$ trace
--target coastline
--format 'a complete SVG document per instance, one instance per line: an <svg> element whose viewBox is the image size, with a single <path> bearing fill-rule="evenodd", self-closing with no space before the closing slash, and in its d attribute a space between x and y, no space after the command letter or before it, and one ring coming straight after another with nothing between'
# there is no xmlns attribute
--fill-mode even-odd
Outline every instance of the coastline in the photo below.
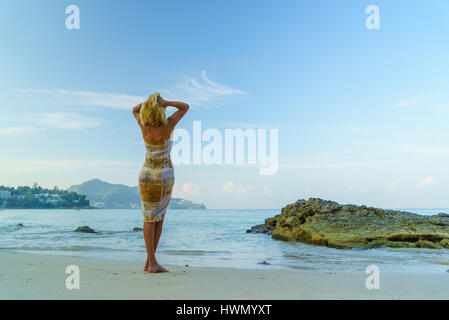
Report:
<svg viewBox="0 0 449 320"><path fill-rule="evenodd" d="M215 299L229 299L233 300L250 299L290 299L294 300L305 299L449 299L449 274L380 272L380 290L368 290L365 286L365 280L370 275L363 272L332 272L301 270L284 270L242 269L211 267L184 267L164 265L171 272L158 274L148 274L141 271L143 264L128 262L66 256L53 256L0 250L0 299L170 299L204 300ZM80 270L80 289L68 290L65 286L66 278L70 275L65 272L67 265L77 265Z"/></svg>
<svg viewBox="0 0 449 320"><path fill-rule="evenodd" d="M35 207L27 208L23 207L17 208L16 207L12 208L6 207L8 208L3 208L3 210L46 210L98 210L101 208L91 207L67 207L69 208L63 207L53 207L49 208L41 207Z"/></svg>

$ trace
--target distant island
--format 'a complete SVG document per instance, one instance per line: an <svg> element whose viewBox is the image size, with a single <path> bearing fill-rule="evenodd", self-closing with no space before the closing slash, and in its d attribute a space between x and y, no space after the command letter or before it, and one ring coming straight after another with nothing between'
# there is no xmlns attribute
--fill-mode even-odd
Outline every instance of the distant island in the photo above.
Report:
<svg viewBox="0 0 449 320"><path fill-rule="evenodd" d="M70 187L66 190L76 192L85 195L90 201L90 205L97 208L141 208L141 203L140 194L138 186L131 187L121 184L113 184L97 179L93 179ZM170 202L169 209L206 209L205 205L201 203L195 203L191 201L179 198L172 198Z"/></svg>
<svg viewBox="0 0 449 320"><path fill-rule="evenodd" d="M43 208L92 208L86 196L73 191L62 190L55 186L53 189L49 189L43 188L36 183L34 183L32 187L26 186L18 186L17 188L11 187L0 186L0 208L28 209Z"/></svg>
<svg viewBox="0 0 449 320"><path fill-rule="evenodd" d="M125 209L141 207L140 200L139 186L131 187L120 184L113 184L97 179L93 179L77 185L73 185L66 190L60 189L56 186L52 189L43 188L35 182L32 187L26 186L10 187L0 186L0 209L6 208L17 209L61 208L68 209L92 208L103 209L115 209L120 208ZM201 203L195 203L191 201L179 198L172 198L170 202L169 209L206 209L205 205Z"/></svg>

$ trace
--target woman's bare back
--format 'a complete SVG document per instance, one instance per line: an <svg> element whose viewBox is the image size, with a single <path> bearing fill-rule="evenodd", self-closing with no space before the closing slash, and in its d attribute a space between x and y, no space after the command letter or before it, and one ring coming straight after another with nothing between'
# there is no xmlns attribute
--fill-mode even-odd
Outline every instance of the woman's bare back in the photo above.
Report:
<svg viewBox="0 0 449 320"><path fill-rule="evenodd" d="M146 125L141 126L142 138L143 136L144 141L154 141L167 140L171 138L173 131L168 125L166 125L158 127L153 127L149 125L145 124Z"/></svg>
<svg viewBox="0 0 449 320"><path fill-rule="evenodd" d="M148 124L143 124L140 118L140 111L141 105L138 105L133 108L133 114L137 121L141 129L144 141L155 141L166 140L170 139L176 125L182 118L186 114L189 109L189 105L185 103L181 102L173 101L168 101L159 96L158 100L160 105L165 108L171 106L179 109L171 115L167 120L167 124L156 127L151 126Z"/></svg>

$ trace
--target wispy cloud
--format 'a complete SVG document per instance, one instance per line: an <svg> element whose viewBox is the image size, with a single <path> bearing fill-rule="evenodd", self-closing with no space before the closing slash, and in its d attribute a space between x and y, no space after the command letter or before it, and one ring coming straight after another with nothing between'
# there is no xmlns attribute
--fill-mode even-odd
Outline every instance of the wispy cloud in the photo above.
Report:
<svg viewBox="0 0 449 320"><path fill-rule="evenodd" d="M224 193L232 191L234 189L234 185L232 181L229 181L222 186L222 190L220 190Z"/></svg>
<svg viewBox="0 0 449 320"><path fill-rule="evenodd" d="M396 108L414 107L418 107L422 106L432 100L441 96L438 94L427 94L425 95L418 95L416 96L403 99L391 105L391 107Z"/></svg>
<svg viewBox="0 0 449 320"><path fill-rule="evenodd" d="M0 135L10 135L25 134L29 134L34 133L42 129L43 128L39 128L31 126L11 126L9 127L0 127Z"/></svg>
<svg viewBox="0 0 449 320"><path fill-rule="evenodd" d="M240 186L238 188L237 186L236 192L236 196L239 197L246 197L248 195L247 188Z"/></svg>
<svg viewBox="0 0 449 320"><path fill-rule="evenodd" d="M32 113L24 115L22 118L24 122L32 124L27 126L18 126L0 127L0 136L32 134L41 131L52 128L64 130L81 130L94 127L99 126L105 123L103 120L84 116L77 113L69 112L56 112L52 113Z"/></svg>
<svg viewBox="0 0 449 320"><path fill-rule="evenodd" d="M131 161L97 160L4 160L0 161L0 172L16 172L20 173L45 172L57 172L63 170L74 170L93 167L100 167L135 168L142 164L138 162Z"/></svg>
<svg viewBox="0 0 449 320"><path fill-rule="evenodd" d="M439 94L429 94L425 95L420 95L400 100L389 107L394 108L408 108L425 109L437 111L445 113L449 111L449 99L443 97Z"/></svg>
<svg viewBox="0 0 449 320"><path fill-rule="evenodd" d="M80 130L98 126L102 125L104 121L100 119L88 117L72 112L54 112L52 113L37 113L31 114L26 117L26 120L47 128L55 128L69 130Z"/></svg>
<svg viewBox="0 0 449 320"><path fill-rule="evenodd" d="M201 73L202 81L190 76L184 81L176 85L173 89L165 90L166 95L168 100L178 100L185 101L194 106L206 106L210 107L215 100L220 97L225 96L241 94L246 94L245 91L216 83L208 78L204 69Z"/></svg>
<svg viewBox="0 0 449 320"><path fill-rule="evenodd" d="M268 123L257 122L259 123L253 122L228 122L226 123L222 123L219 127L226 128L248 128L267 129L276 128L278 129L285 125L278 123Z"/></svg>
<svg viewBox="0 0 449 320"><path fill-rule="evenodd" d="M281 168L294 169L311 169L315 168L319 169L326 168L339 168L350 167L369 166L384 165L385 163L386 162L376 161L368 161L366 162L355 162L337 163L307 164L281 164L280 166Z"/></svg>
<svg viewBox="0 0 449 320"><path fill-rule="evenodd" d="M435 182L435 178L432 176L428 176L425 178L417 184L418 187L422 187L430 185L434 183Z"/></svg>
<svg viewBox="0 0 449 320"><path fill-rule="evenodd" d="M97 106L117 109L128 110L137 104L145 100L147 98L143 96L137 96L125 94L110 93L89 91L81 91L61 89L24 89L19 92L31 94L38 97L43 100L43 102L55 105L65 106L69 105L78 106Z"/></svg>
<svg viewBox="0 0 449 320"><path fill-rule="evenodd" d="M67 106L95 106L111 108L123 110L129 110L134 106L144 101L148 96L139 96L120 93L114 93L90 91L59 89L42 89L31 88L19 90L20 93L32 95L28 101L39 101L48 105ZM216 83L208 78L205 70L202 70L200 80L190 76L180 83L176 84L171 88L167 89L161 89L161 95L168 100L178 100L185 101L193 106L211 106L218 97L247 93L241 90ZM147 92L148 95L152 92Z"/></svg>
<svg viewBox="0 0 449 320"><path fill-rule="evenodd" d="M223 185L221 190L223 194L224 193L232 194L236 197L240 197L239 198L243 197L247 197L248 193L248 188L246 188L242 186L236 186L232 181L228 181Z"/></svg>
<svg viewBox="0 0 449 320"><path fill-rule="evenodd" d="M176 183L173 189L173 196L178 197L193 195L199 192L199 186L195 185L191 183L183 183L180 188Z"/></svg>
<svg viewBox="0 0 449 320"><path fill-rule="evenodd" d="M421 145L423 146L418 145L412 146L414 145L410 146L403 146L398 148L397 151L403 153L423 153L427 154L432 153L449 153L449 147L441 146L435 146Z"/></svg>

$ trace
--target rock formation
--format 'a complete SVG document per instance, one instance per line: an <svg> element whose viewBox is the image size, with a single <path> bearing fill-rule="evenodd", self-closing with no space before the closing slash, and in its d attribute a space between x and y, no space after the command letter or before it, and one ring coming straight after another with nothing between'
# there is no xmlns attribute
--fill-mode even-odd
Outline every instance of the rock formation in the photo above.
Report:
<svg viewBox="0 0 449 320"><path fill-rule="evenodd" d="M78 227L75 231L75 232L90 233L97 233L96 231L88 226L80 226L82 227Z"/></svg>
<svg viewBox="0 0 449 320"><path fill-rule="evenodd" d="M295 241L341 249L347 249L356 247L371 248L384 246L393 247L438 248L449 248L449 219L444 215L424 216L402 211L386 210L364 206L350 205L342 205L335 202L314 198L307 200L299 200L283 208L280 214L265 220L265 224L254 226L246 232L259 232L271 234L273 239Z"/></svg>

